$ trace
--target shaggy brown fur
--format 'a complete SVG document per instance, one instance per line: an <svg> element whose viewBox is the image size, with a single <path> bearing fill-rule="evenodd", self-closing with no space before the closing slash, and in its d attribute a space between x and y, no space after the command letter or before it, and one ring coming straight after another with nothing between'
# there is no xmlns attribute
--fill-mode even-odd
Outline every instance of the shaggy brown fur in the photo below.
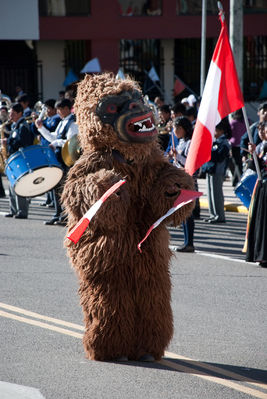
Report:
<svg viewBox="0 0 267 399"><path fill-rule="evenodd" d="M95 113L97 104L101 98L111 94L118 94L125 90L140 89L136 82L129 78L117 81L112 74L88 76L79 84L75 105L80 141L84 153L69 172L63 195L63 202L68 215L69 232L89 208L116 182L123 178L127 181L116 194L112 194L102 206L77 244L66 242L69 257L79 277L80 287L79 291L85 319L84 348L89 359L102 360L114 359L124 356L136 360L145 354L152 354L156 360L161 358L173 334L173 323L171 307L171 286L169 268L171 253L169 249L169 234L165 224L171 221L177 226L190 215L194 204L186 205L176 212L153 231L143 245L141 254L137 248L137 244L145 235L149 227L170 209L178 195L168 196L178 190L176 184L185 189L193 189L193 179L182 170L171 165L164 157L156 142L142 144L122 142L110 125L102 123ZM120 152L120 157L114 156L114 149Z"/></svg>

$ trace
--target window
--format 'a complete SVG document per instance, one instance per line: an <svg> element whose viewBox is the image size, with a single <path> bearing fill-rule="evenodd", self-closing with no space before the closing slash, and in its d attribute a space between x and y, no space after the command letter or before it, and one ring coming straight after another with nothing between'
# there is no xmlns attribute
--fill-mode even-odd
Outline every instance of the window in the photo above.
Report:
<svg viewBox="0 0 267 399"><path fill-rule="evenodd" d="M202 0L177 0L176 5L176 11L177 15L200 15L202 11ZM207 14L210 15L218 14L218 10L217 1L215 0L207 0Z"/></svg>
<svg viewBox="0 0 267 399"><path fill-rule="evenodd" d="M160 0L118 0L120 7L122 17L123 16L158 16L162 15L162 1Z"/></svg>
<svg viewBox="0 0 267 399"><path fill-rule="evenodd" d="M74 0L76 1L70 0L39 0L39 15L42 16L86 16L90 15L90 0Z"/></svg>

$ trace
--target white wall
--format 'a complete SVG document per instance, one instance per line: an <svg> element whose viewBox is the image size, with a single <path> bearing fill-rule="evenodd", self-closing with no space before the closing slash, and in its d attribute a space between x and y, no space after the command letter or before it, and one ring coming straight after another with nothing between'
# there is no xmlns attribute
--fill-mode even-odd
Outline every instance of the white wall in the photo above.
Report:
<svg viewBox="0 0 267 399"><path fill-rule="evenodd" d="M58 94L60 90L64 90L63 83L65 79L65 73L63 64L64 58L64 41L50 40L52 41L39 41L36 43L37 47L37 52L38 60L42 62L43 68L43 99L44 101L50 98L58 99Z"/></svg>
<svg viewBox="0 0 267 399"><path fill-rule="evenodd" d="M161 40L161 45L163 49L164 66L164 70L163 74L164 78L163 84L164 88L164 97L166 104L173 104L173 99L174 77L174 40L172 39L163 39L165 40Z"/></svg>
<svg viewBox="0 0 267 399"><path fill-rule="evenodd" d="M0 19L0 36L1 40L39 40L39 21L38 0L6 0L8 1L1 0Z"/></svg>

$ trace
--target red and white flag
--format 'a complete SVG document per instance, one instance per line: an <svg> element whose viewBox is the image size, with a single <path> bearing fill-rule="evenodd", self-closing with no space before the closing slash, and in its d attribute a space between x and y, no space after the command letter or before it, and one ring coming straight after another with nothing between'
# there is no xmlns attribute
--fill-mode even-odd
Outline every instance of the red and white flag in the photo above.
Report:
<svg viewBox="0 0 267 399"><path fill-rule="evenodd" d="M221 30L219 38L216 45L208 73L199 110L195 127L190 147L185 166L186 171L191 175L205 163L209 161L211 157L212 142L214 137L215 127L224 117L237 110L244 107L244 99L240 88L233 55L229 41L226 24L220 15L221 26Z"/></svg>
<svg viewBox="0 0 267 399"><path fill-rule="evenodd" d="M139 251L142 252L141 247L142 243L146 240L152 231L154 229L166 218L172 214L177 210L183 206L189 203L203 194L202 192L187 190L182 189L179 196L175 201L172 207L172 208L169 209L167 213L157 220L148 230L144 238L139 242L138 247Z"/></svg>
<svg viewBox="0 0 267 399"><path fill-rule="evenodd" d="M88 226L91 220L109 196L117 190L122 185L127 181L125 180L120 180L120 181L116 183L102 195L102 197L97 201L95 203L85 214L69 233L67 237L68 239L72 241L76 244Z"/></svg>
<svg viewBox="0 0 267 399"><path fill-rule="evenodd" d="M177 76L175 79L175 81L173 91L174 92L174 96L176 96L183 92L185 90L186 86Z"/></svg>

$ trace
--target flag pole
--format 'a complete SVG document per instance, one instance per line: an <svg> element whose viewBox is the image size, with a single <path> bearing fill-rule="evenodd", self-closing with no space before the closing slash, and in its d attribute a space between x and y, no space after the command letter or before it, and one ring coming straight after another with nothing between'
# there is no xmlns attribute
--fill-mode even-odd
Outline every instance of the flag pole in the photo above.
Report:
<svg viewBox="0 0 267 399"><path fill-rule="evenodd" d="M154 87L153 86L157 88L163 97L164 97L164 93L160 86L154 81L151 79L150 79L153 83L153 85L150 90ZM145 74L149 77L149 75L147 71L145 70L144 69Z"/></svg>
<svg viewBox="0 0 267 399"><path fill-rule="evenodd" d="M246 127L250 143L254 144L253 143L253 139L250 128L246 110L244 105L242 108L242 110ZM256 170L258 176L258 180L262 180L261 173L257 156L257 155L254 150L253 153L253 159L255 164ZM220 1L217 2L219 10L219 14L221 17L223 22L224 20L224 12L223 7Z"/></svg>
<svg viewBox="0 0 267 399"><path fill-rule="evenodd" d="M202 14L201 33L201 65L200 84L200 94L201 98L204 90L205 82L205 73L206 67L205 69L206 59L206 28L207 8L207 0L202 0Z"/></svg>

